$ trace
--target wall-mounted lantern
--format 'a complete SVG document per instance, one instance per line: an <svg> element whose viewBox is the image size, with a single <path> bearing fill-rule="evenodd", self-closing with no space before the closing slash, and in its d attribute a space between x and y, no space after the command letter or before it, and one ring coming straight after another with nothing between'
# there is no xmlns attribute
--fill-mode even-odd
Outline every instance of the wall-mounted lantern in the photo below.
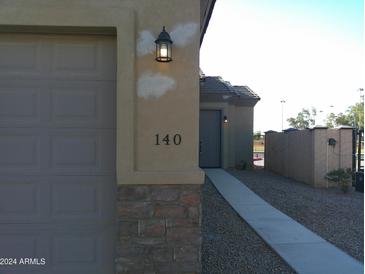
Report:
<svg viewBox="0 0 365 274"><path fill-rule="evenodd" d="M224 116L223 119L224 124L227 124L228 123L228 119L227 116Z"/></svg>
<svg viewBox="0 0 365 274"><path fill-rule="evenodd" d="M329 138L328 140L328 144L329 146L333 146L333 148L336 144L336 140L333 138Z"/></svg>
<svg viewBox="0 0 365 274"><path fill-rule="evenodd" d="M156 45L156 56L155 60L159 62L168 62L172 61L172 44L173 42L170 37L169 33L165 30L165 26L163 26L163 30L155 41Z"/></svg>

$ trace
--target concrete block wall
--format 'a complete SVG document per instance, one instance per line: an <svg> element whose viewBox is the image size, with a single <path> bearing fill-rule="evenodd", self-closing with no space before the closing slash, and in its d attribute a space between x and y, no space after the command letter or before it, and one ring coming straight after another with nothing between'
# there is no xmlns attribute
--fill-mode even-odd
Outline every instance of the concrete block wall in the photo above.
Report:
<svg viewBox="0 0 365 274"><path fill-rule="evenodd" d="M331 129L320 127L316 128L283 133L275 132L268 132L265 136L265 169L269 170L284 176L318 187L326 187L333 185L325 179L327 172L340 168L351 168L352 164L352 128L347 128ZM329 138L336 139L336 146L329 146L328 143Z"/></svg>

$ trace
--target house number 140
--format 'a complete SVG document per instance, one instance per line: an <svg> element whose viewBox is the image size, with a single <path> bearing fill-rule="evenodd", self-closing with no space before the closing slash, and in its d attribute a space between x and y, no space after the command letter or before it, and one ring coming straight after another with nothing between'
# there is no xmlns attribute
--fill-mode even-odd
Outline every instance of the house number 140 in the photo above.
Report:
<svg viewBox="0 0 365 274"><path fill-rule="evenodd" d="M182 138L180 134L177 134L173 135L170 139L170 134L165 135L163 138L159 135L161 134L156 134L155 137L156 137L156 141L155 145L162 145L160 144L166 145L170 145L170 143L174 145L180 145L182 141Z"/></svg>

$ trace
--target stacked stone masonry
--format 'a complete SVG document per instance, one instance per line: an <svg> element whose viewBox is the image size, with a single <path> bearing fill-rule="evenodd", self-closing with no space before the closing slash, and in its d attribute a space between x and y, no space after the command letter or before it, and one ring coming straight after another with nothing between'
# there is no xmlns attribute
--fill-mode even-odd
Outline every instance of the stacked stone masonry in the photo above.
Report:
<svg viewBox="0 0 365 274"><path fill-rule="evenodd" d="M127 185L118 187L118 237L116 267L118 274L157 274L188 273L201 273L201 185Z"/></svg>

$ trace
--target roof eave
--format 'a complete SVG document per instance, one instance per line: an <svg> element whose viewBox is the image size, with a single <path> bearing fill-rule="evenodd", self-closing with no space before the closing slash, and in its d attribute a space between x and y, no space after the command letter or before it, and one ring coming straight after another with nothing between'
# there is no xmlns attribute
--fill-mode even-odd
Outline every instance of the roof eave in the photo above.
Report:
<svg viewBox="0 0 365 274"><path fill-rule="evenodd" d="M216 0L208 0L208 3L205 8L206 10L202 13L201 11L201 14L203 14L203 18L201 18L200 39L200 45L202 44L207 28L209 24L210 19L212 15L213 10L215 5ZM202 3L203 0L201 0Z"/></svg>
<svg viewBox="0 0 365 274"><path fill-rule="evenodd" d="M211 93L205 92L200 94L200 101L203 102L218 102L231 104L239 106L243 106L254 107L260 99L261 98L243 98L235 95L231 93L219 93L221 94L215 93ZM223 97L226 96L229 95L228 99Z"/></svg>

